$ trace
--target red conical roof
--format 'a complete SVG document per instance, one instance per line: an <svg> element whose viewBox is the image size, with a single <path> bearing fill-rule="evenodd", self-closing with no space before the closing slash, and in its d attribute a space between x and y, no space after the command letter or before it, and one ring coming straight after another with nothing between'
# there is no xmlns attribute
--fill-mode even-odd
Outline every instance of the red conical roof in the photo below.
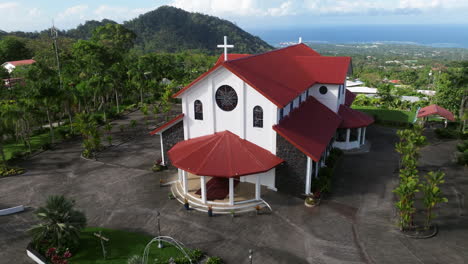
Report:
<svg viewBox="0 0 468 264"><path fill-rule="evenodd" d="M215 133L211 135L194 138L177 143L173 148L168 151L169 158L174 166L181 169L196 175L228 178L266 172L284 161L270 152L248 141L243 139L229 131Z"/></svg>
<svg viewBox="0 0 468 264"><path fill-rule="evenodd" d="M451 121L455 121L454 115L451 112L444 108L434 104L421 108L419 111L417 117L419 118L428 116L433 115L438 115L443 117Z"/></svg>

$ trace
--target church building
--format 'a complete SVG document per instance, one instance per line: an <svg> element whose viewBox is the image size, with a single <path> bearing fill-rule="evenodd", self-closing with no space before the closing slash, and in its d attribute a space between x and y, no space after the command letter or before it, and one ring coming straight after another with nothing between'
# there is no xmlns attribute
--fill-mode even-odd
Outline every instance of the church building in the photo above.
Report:
<svg viewBox="0 0 468 264"><path fill-rule="evenodd" d="M324 166L327 155L332 148L350 149L359 148L365 144L366 127L374 122L371 117L350 108L355 95L346 89L347 75L352 72L351 57L324 57L303 43L256 55L242 54L228 54L226 49L233 46L227 44L225 38L224 48L225 52L211 69L175 94L174 98L180 98L182 103L182 113L151 133L160 135L162 159L163 164L178 168L178 177L172 188L174 195L181 201L190 203L192 207L203 211L210 207L221 212L234 209L250 208L267 204L261 197L262 190L268 189L298 196L311 195L312 179L318 176L319 169Z"/></svg>

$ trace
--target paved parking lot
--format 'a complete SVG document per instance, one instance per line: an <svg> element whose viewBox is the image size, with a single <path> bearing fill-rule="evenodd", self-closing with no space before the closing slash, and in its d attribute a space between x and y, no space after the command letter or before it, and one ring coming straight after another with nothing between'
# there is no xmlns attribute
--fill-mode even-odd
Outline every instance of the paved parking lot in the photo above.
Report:
<svg viewBox="0 0 468 264"><path fill-rule="evenodd" d="M275 210L271 213L259 215L249 214L236 217L220 216L209 218L205 214L193 211L188 212L176 201L167 199L169 188L159 186L159 176L149 170L153 162L159 155L159 139L143 133L131 141L109 149L100 155L97 162L80 159L80 141L65 142L55 150L45 152L21 164L29 171L24 175L0 179L0 206L13 206L21 204L30 207L25 213L0 217L0 263L31 263L24 251L29 238L25 231L34 223L33 210L44 203L47 196L53 194L63 194L76 200L78 208L85 212L90 226L100 226L156 234L156 214L159 209L162 217L162 233L174 237L190 247L202 249L212 255L220 256L229 263L248 263L248 249L254 249L254 263L468 263L468 222L466 210L462 205L466 199L462 194L468 191L467 168L452 166L446 156L453 152L455 141L426 147L422 151L422 168L441 168L447 172L447 184L444 188L450 201L439 214L440 233L436 238L425 240L414 240L403 237L396 231L393 204L392 190L397 182L397 177L393 173L397 163L397 155L393 151L393 145L396 140L395 131L389 128L373 127L367 131L372 144L371 153L345 156L338 165L334 185L334 194L316 208L304 208L303 200L270 191L263 197ZM128 118L142 118L135 113Z"/></svg>

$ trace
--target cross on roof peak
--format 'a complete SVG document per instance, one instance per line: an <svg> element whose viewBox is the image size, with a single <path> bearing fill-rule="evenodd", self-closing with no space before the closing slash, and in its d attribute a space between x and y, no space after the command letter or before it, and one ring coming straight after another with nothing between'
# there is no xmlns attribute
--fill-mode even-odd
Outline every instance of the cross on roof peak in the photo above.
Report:
<svg viewBox="0 0 468 264"><path fill-rule="evenodd" d="M224 44L220 45L217 45L218 48L224 48L224 61L227 61L228 59L228 54L227 49L230 48L234 48L234 45L228 45L227 42L227 36L224 36Z"/></svg>

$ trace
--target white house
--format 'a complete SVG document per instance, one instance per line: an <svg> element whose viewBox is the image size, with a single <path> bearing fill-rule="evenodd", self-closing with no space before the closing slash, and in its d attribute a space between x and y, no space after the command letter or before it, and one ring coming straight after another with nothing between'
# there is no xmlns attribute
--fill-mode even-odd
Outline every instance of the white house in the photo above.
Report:
<svg viewBox="0 0 468 264"><path fill-rule="evenodd" d="M13 72L16 67L24 65L30 65L36 62L35 60L30 59L28 60L12 61L6 62L2 64L2 67L6 69L10 75Z"/></svg>
<svg viewBox="0 0 468 264"><path fill-rule="evenodd" d="M187 200L198 208L215 207L220 210L227 208L240 208L261 202L261 187L297 195L310 195L312 178L317 177L319 168L324 166L326 156L334 144L341 148L359 147L365 143L365 127L372 123L373 119L349 107L356 96L346 90L346 76L352 70L350 57L330 57L322 56L304 44L299 44L257 55L239 54L226 54L220 57L214 67L173 96L182 100L182 114L150 133L160 135L162 159L164 164L178 168L179 178L173 187L176 196ZM357 138L352 138L353 131L359 131ZM335 136L342 141L335 143ZM338 136L344 132L344 139ZM355 144L350 146L351 138Z"/></svg>

